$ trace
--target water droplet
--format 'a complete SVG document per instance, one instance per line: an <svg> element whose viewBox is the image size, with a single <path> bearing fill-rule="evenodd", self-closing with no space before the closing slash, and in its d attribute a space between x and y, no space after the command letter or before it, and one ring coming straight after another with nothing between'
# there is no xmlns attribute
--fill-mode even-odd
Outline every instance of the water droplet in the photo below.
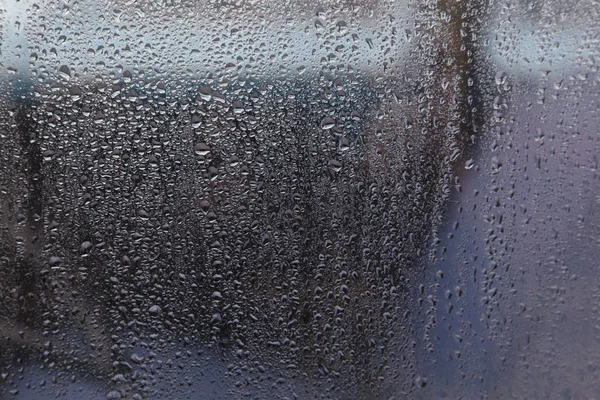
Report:
<svg viewBox="0 0 600 400"><path fill-rule="evenodd" d="M322 129L327 130L333 128L335 125L335 120L331 117L327 116L329 117L322 118L324 119L321 122L321 127Z"/></svg>
<svg viewBox="0 0 600 400"><path fill-rule="evenodd" d="M71 78L71 72L70 68L66 65L62 65L59 69L58 72L60 77L65 80L70 80Z"/></svg>
<svg viewBox="0 0 600 400"><path fill-rule="evenodd" d="M199 88L200 96L203 100L209 101L212 97L212 90L210 87L206 86L203 86Z"/></svg>
<svg viewBox="0 0 600 400"><path fill-rule="evenodd" d="M337 160L333 159L329 161L328 165L333 171L337 172L341 171L342 167L342 163Z"/></svg>
<svg viewBox="0 0 600 400"><path fill-rule="evenodd" d="M505 83L506 81L507 75L505 72L501 71L500 71L496 73L495 77L495 81L497 85L501 85Z"/></svg>
<svg viewBox="0 0 600 400"><path fill-rule="evenodd" d="M196 154L201 156L205 156L210 153L210 147L205 143L201 142L196 144L194 149Z"/></svg>
<svg viewBox="0 0 600 400"><path fill-rule="evenodd" d="M155 315L159 314L161 311L162 310L160 306L156 305L152 305L148 310L149 313Z"/></svg>

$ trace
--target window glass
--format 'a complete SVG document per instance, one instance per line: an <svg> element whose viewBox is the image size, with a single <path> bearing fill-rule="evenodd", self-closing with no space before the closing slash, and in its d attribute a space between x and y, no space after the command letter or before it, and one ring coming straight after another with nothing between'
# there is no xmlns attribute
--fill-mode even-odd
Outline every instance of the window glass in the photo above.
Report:
<svg viewBox="0 0 600 400"><path fill-rule="evenodd" d="M197 398L218 399L591 398L597 393L600 362L597 269L599 256L598 107L599 6L595 1L442 1L271 1L101 0L95 1L5 0L0 10L0 398L135 399Z"/></svg>

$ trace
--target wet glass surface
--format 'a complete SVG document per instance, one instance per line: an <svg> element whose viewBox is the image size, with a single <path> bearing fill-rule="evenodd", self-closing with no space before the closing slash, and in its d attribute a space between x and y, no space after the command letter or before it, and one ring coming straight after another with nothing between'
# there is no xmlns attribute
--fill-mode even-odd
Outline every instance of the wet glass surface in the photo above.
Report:
<svg viewBox="0 0 600 400"><path fill-rule="evenodd" d="M274 3L265 1L4 1L0 10L0 399L82 399L253 398L270 399L593 398L600 390L599 184L598 167L600 5L590 0L565 4L549 1L363 1Z"/></svg>

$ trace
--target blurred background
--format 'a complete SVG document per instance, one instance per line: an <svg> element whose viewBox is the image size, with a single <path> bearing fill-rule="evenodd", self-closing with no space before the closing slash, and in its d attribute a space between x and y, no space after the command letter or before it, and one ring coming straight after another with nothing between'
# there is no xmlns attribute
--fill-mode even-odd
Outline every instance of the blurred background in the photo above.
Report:
<svg viewBox="0 0 600 400"><path fill-rule="evenodd" d="M596 1L324 1L101 1L3 0L0 13L0 399L184 399L188 398L335 399L591 399L600 393L599 185L598 181L600 6Z"/></svg>

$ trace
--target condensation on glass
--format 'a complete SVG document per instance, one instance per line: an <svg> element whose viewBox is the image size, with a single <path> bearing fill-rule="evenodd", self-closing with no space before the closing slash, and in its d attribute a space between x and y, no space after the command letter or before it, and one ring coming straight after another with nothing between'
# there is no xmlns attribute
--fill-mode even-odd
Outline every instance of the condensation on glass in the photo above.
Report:
<svg viewBox="0 0 600 400"><path fill-rule="evenodd" d="M431 1L269 1L101 0L97 1L5 0L0 7L0 399L137 399L274 399L591 398L600 392L600 222L598 168L600 5L594 1Z"/></svg>

